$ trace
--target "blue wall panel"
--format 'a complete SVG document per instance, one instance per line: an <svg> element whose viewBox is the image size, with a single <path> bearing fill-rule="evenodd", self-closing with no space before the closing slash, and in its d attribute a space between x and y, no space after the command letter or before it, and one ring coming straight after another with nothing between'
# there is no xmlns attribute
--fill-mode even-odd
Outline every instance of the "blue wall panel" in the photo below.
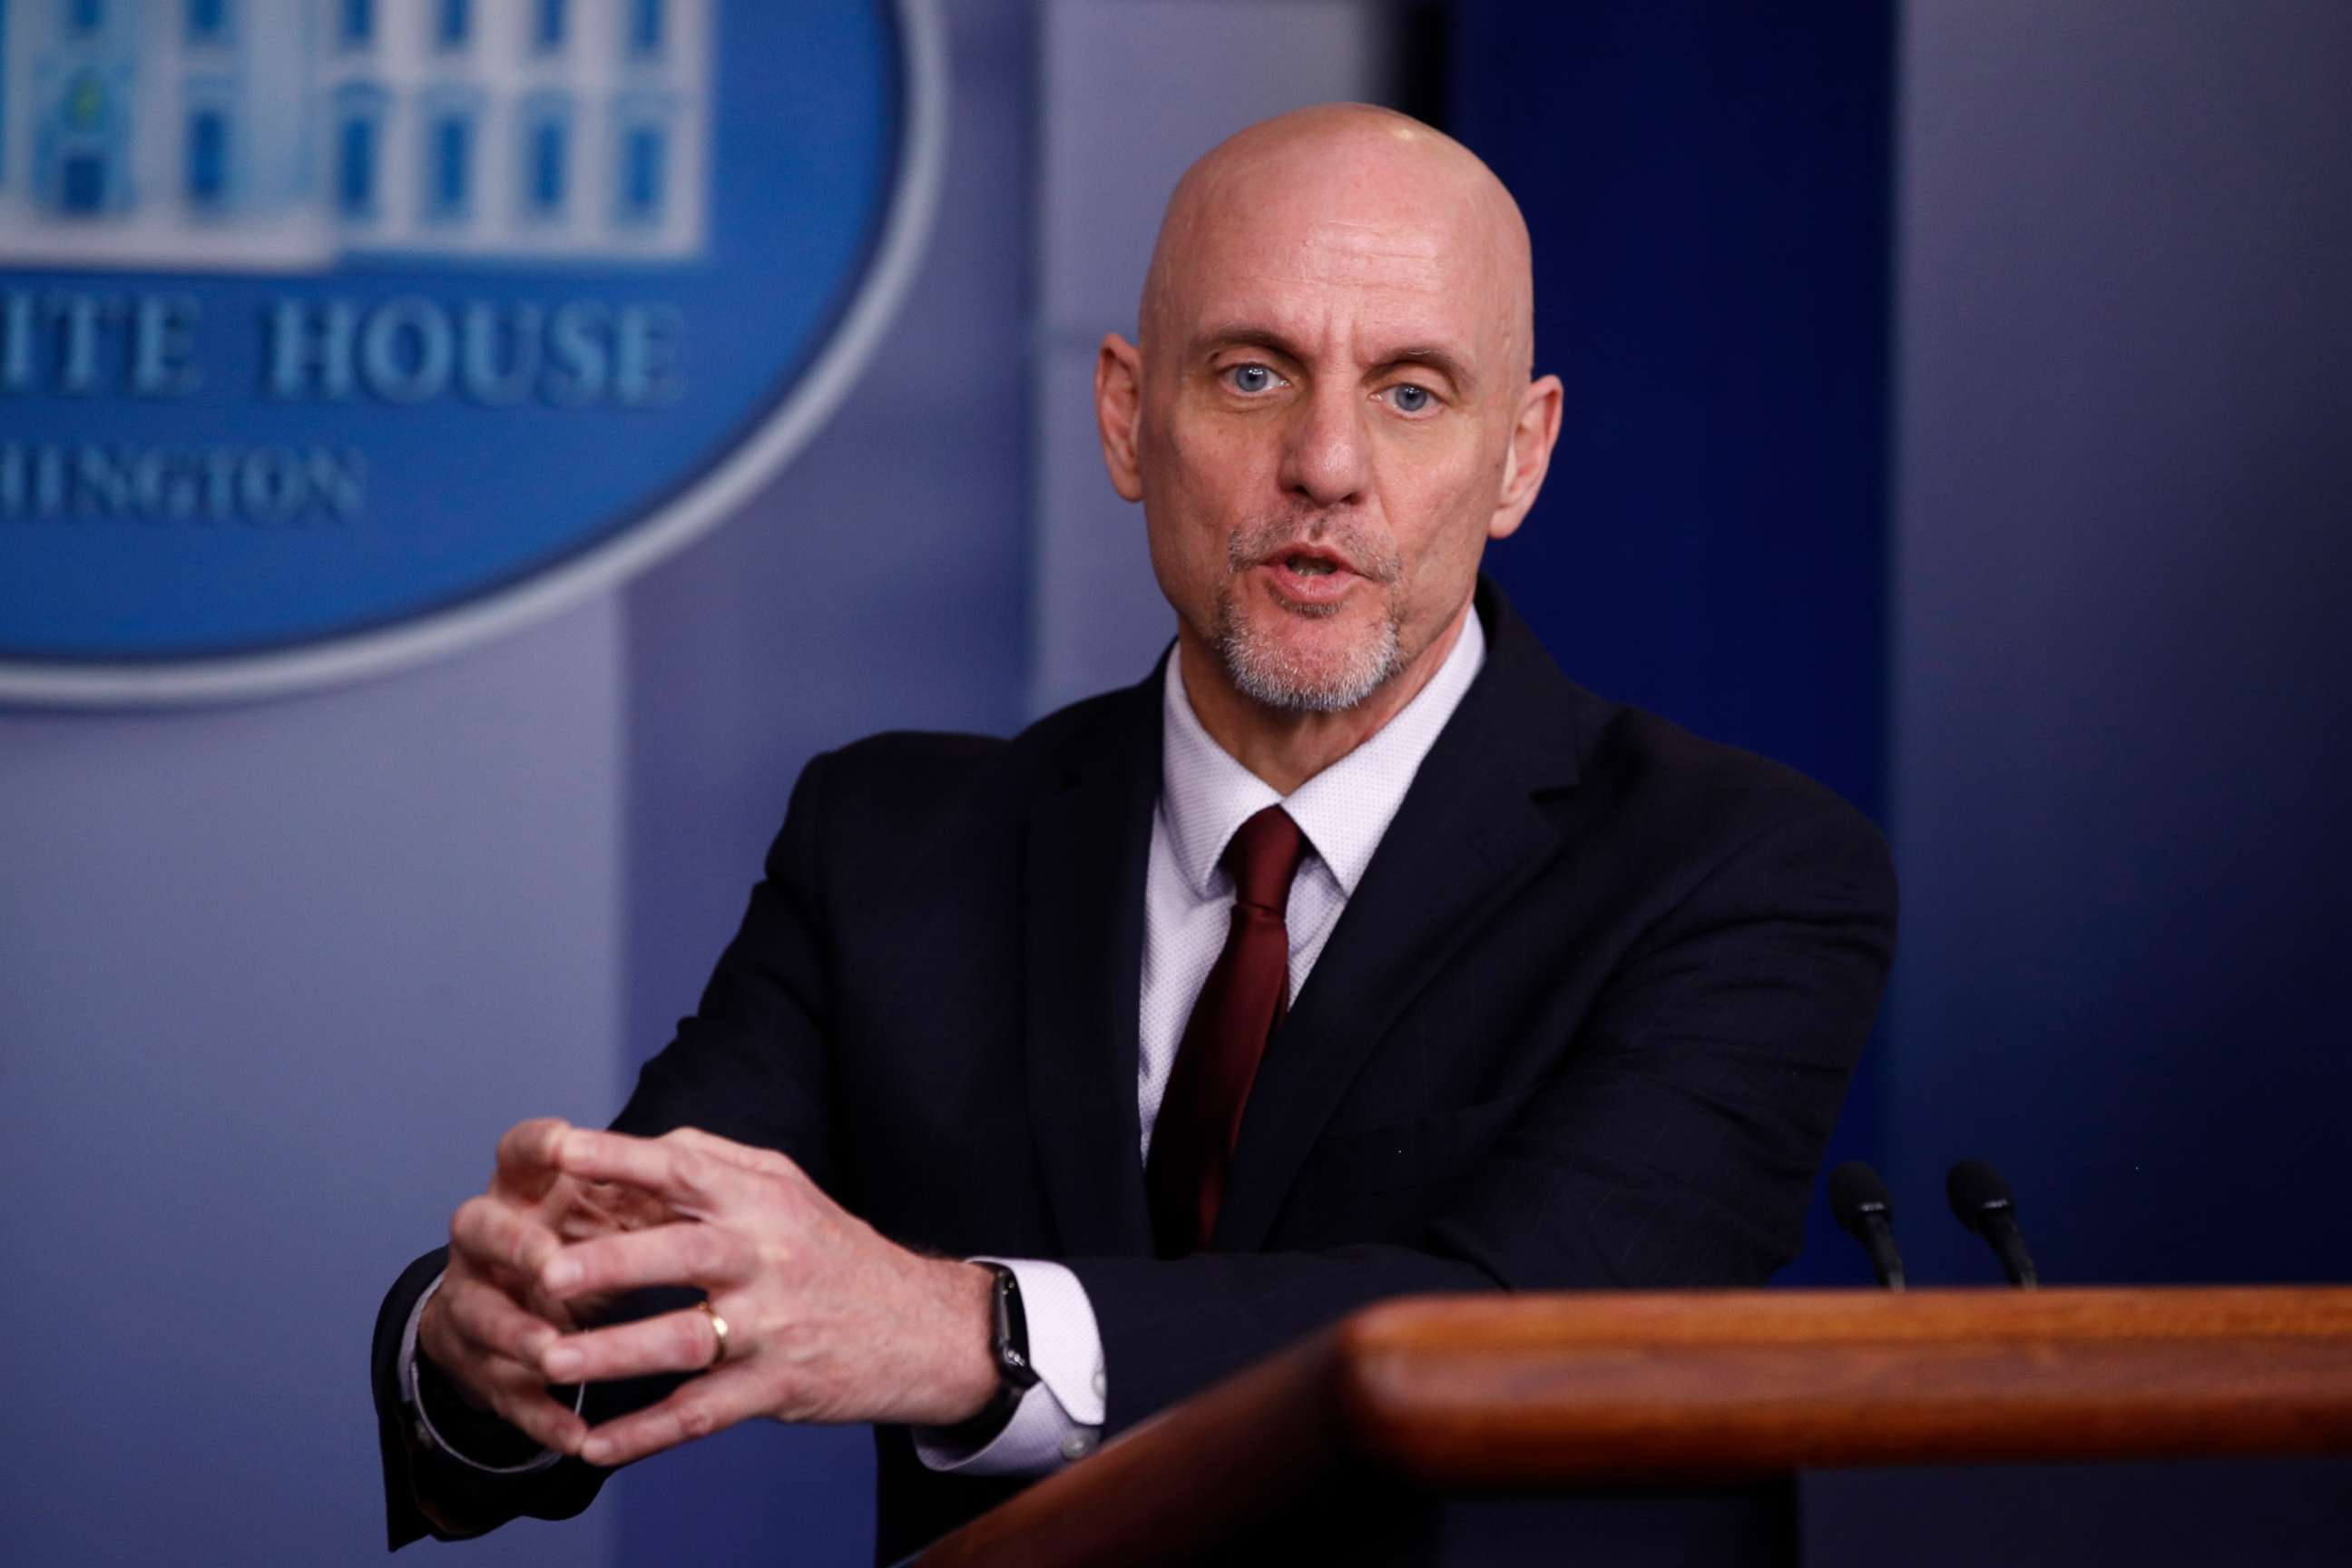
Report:
<svg viewBox="0 0 2352 1568"><path fill-rule="evenodd" d="M1840 1141L1880 1149L1916 1282L1992 1284L1992 1259L1944 1214L1943 1171L1971 1152L2006 1166L2050 1281L2344 1280L2352 1271L2352 1217L2339 1200L2351 1074L2336 977L2352 923L2352 816L2339 806L2352 660L2352 124L2340 100L2352 24L2343 7L2278 1L2221 13L2192 3L1929 5L1818 14L1693 4L1528 8L1464 0L1454 36L1456 125L1522 195L1538 243L1539 357L1570 384L1570 427L1544 505L1498 567L1580 679L1803 766L1881 814L1905 884L1905 929L1877 1061ZM2343 1562L2352 1552L2352 1466L2311 1462L1836 1476L1806 1489L1810 1562ZM1802 1275L1852 1268L1819 1221Z"/></svg>
<svg viewBox="0 0 2352 1568"><path fill-rule="evenodd" d="M2273 3L2224 16L2189 0L2052 10L2024 5L1918 8L1907 32L1895 821L1913 915L1892 1026L1901 1057L1886 1121L1897 1194L1931 1206L1945 1159L1973 1148L2006 1163L2055 1279L2093 1281L2352 1279L2352 1211L2342 1201L2352 1074L2339 982L2352 930L2352 814L2342 805L2352 654L2352 126L2341 89L2352 54L2352 10ZM1920 1243L1937 1274L1986 1277L1967 1238L1940 1225Z"/></svg>
<svg viewBox="0 0 2352 1568"><path fill-rule="evenodd" d="M1491 568L1571 678L1610 697L1657 710L1699 732L1787 761L1876 815L1883 807L1887 416L1885 394L1892 15L1860 6L1826 12L1677 4L1545 6L1466 0L1453 8L1450 129L1488 162L1519 199L1534 240L1538 369L1559 373L1567 386L1565 426L1542 498L1519 533L1490 552ZM1852 1093L1831 1159L1875 1152L1876 1050ZM1864 1272L1817 1208L1796 1279L1843 1280Z"/></svg>

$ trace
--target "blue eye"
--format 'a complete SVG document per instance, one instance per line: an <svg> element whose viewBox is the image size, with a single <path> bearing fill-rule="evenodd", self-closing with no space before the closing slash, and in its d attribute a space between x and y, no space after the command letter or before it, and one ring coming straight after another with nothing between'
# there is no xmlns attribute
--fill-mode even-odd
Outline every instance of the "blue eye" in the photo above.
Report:
<svg viewBox="0 0 2352 1568"><path fill-rule="evenodd" d="M1263 392L1270 388L1276 378L1267 366L1253 363L1237 366L1228 372L1229 380L1236 390L1249 394Z"/></svg>
<svg viewBox="0 0 2352 1568"><path fill-rule="evenodd" d="M1393 403L1400 412L1416 414L1424 410L1431 403L1433 395L1428 389L1409 384L1395 386L1391 395Z"/></svg>

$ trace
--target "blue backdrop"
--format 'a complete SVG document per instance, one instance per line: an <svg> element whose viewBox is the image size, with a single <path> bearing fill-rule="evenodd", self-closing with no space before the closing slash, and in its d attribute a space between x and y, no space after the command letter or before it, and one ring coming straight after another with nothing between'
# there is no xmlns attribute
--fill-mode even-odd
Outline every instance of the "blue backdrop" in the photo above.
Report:
<svg viewBox="0 0 2352 1568"><path fill-rule="evenodd" d="M1885 821L1891 142L1893 14L1862 7L1808 17L1740 7L1684 5L1540 7L1471 2L1454 7L1450 125L1518 195L1535 248L1538 367L1560 373L1568 389L1563 432L1545 491L1522 531L1492 556L1494 570L1573 679L1613 698L1661 711L1701 733L1769 753L1826 783ZM1879 1158L1881 1047L1867 1055L1830 1158ZM1787 1278L1820 1283L1867 1278L1816 1203L1808 1254Z"/></svg>
<svg viewBox="0 0 2352 1568"><path fill-rule="evenodd" d="M1454 6L1454 124L1519 194L1537 241L1539 358L1570 382L1570 426L1541 506L1497 565L1577 678L1815 773L1874 812L1891 833L1905 893L1904 931L1886 1015L1838 1142L1886 1169L1916 1283L1992 1283L1992 1258L1944 1212L1942 1172L1970 1153L2004 1166L2053 1283L2352 1278L2352 1210L2339 1201L2352 1069L2335 975L2352 922L2352 817L2336 804L2352 640L2352 444L2351 123L2337 91L2352 17L2337 7L1927 5L1790 9L1681 3L1540 8L1465 0ZM2319 1465L2142 1467L1821 1479L1806 1494L1815 1562L2340 1561L2352 1551L2352 1473ZM1817 1212L1800 1279L1860 1278L1859 1258Z"/></svg>

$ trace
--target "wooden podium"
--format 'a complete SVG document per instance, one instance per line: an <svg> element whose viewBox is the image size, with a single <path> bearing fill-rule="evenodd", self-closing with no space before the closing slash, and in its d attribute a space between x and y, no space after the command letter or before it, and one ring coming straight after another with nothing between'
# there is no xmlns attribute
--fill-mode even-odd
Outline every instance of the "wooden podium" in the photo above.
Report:
<svg viewBox="0 0 2352 1568"><path fill-rule="evenodd" d="M1232 1555L1316 1496L1526 1494L1616 1485L1734 1480L1814 1468L2111 1458L2352 1453L2352 1287L1538 1295L1412 1298L1375 1305L1164 1413L938 1542L918 1560L926 1567L1176 1563Z"/></svg>

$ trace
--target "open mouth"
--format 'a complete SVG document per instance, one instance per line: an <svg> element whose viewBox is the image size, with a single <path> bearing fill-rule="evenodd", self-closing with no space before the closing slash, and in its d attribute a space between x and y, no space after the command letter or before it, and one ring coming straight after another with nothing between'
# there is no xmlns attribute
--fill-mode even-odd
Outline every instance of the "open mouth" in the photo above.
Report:
<svg viewBox="0 0 2352 1568"><path fill-rule="evenodd" d="M1312 545L1281 551L1264 558L1260 565L1267 572L1276 593L1294 608L1335 606L1350 593L1360 579L1346 560L1330 551Z"/></svg>

